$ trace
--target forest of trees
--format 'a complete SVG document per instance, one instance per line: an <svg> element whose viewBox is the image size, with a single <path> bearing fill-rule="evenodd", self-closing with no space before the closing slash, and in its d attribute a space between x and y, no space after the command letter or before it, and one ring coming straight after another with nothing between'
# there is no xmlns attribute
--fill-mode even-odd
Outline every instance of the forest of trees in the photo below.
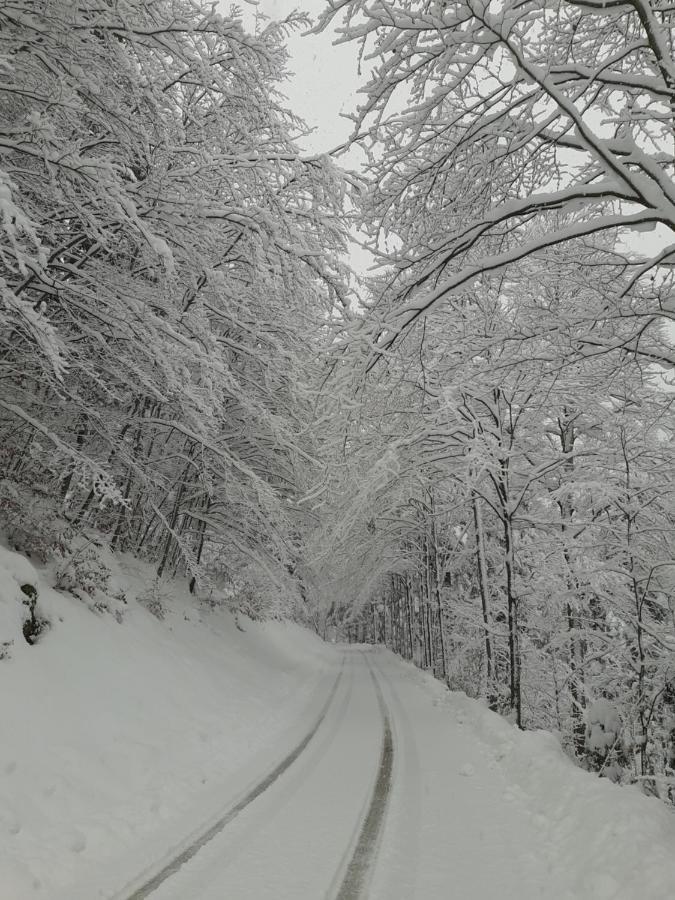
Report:
<svg viewBox="0 0 675 900"><path fill-rule="evenodd" d="M345 247L342 179L327 159L303 159L288 134L297 125L276 91L285 67L284 32L303 23L302 18L249 35L235 19L221 17L204 4L128 0L114 3L3 3L0 20L3 68L2 105L2 388L0 403L3 488L0 500L13 537L18 532L45 554L87 526L107 533L114 549L142 554L157 561L159 575L182 568L204 584L230 572L259 594L289 594L303 526L288 502L318 464L313 420L316 387L335 309L347 302L340 256Z"/></svg>
<svg viewBox="0 0 675 900"><path fill-rule="evenodd" d="M248 34L239 17L191 0L15 0L0 7L0 289L0 527L12 545L39 558L73 559L93 538L154 562L158 578L179 574L202 593L225 584L233 605L255 615L292 615L351 640L381 642L526 728L552 728L582 764L670 799L675 797L675 457L674 447L675 79L673 11L660 0L501 0L331 0L314 27L336 29L370 64L361 105L353 110L353 138L368 158L363 171L345 174L329 155L307 156L297 148L301 124L283 100L287 33L310 24L301 13ZM348 268L349 231L357 224L378 263L357 288Z"/></svg>

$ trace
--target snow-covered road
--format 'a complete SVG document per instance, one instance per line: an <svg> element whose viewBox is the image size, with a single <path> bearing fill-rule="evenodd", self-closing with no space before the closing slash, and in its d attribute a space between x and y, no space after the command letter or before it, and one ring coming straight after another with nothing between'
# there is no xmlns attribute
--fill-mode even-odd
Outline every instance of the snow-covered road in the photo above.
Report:
<svg viewBox="0 0 675 900"><path fill-rule="evenodd" d="M232 898L314 900L339 893L343 879L350 880L345 897L368 896L354 889L362 882L363 865L349 866L353 856L363 860L363 845L372 846L373 841L361 841L361 825L366 821L380 765L384 731L384 721L374 682L364 653L346 653L345 670L325 716L311 741L297 759L215 836L152 893L153 900L184 900L187 896L207 900L222 900L223 896ZM368 837L377 836L379 821L377 817Z"/></svg>
<svg viewBox="0 0 675 900"><path fill-rule="evenodd" d="M565 759L551 736L521 733L465 696L451 693L385 652L347 649L342 676L319 727L295 760L194 855L148 895L154 900L323 900L442 900L461 896L465 900L665 900L675 894L675 864L668 856L668 842L675 834L675 823L664 807L629 790L623 791L583 773Z"/></svg>

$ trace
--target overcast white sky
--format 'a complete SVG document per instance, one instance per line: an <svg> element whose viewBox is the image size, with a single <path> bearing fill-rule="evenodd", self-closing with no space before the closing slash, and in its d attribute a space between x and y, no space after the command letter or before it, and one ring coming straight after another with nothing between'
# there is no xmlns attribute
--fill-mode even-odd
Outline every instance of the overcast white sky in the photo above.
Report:
<svg viewBox="0 0 675 900"><path fill-rule="evenodd" d="M312 135L302 141L303 148L311 152L325 152L343 143L350 134L352 123L340 117L340 112L351 112L358 103L357 91L363 79L358 75L357 49L355 44L333 45L334 33L302 36L298 33L289 38L288 47L292 57L288 67L295 75L282 87L289 99L289 106L314 129ZM273 19L283 19L294 10L305 10L315 19L323 7L323 0L259 0L258 6L261 12ZM223 8L230 5L220 0Z"/></svg>
<svg viewBox="0 0 675 900"><path fill-rule="evenodd" d="M288 68L294 74L280 87L288 98L288 106L307 123L312 132L298 141L302 150L309 153L328 152L344 143L351 134L353 124L339 115L354 110L360 101L357 92L366 79L358 74L357 45L351 43L334 46L335 33L331 32L304 36L299 32L289 36L288 47L291 57ZM258 9L271 19L282 20L294 10L307 11L315 21L323 6L323 0L259 0ZM352 267L363 275L373 264L373 255L354 243L349 254ZM340 157L337 162L345 168L358 169L362 156L360 152L354 151ZM245 23L253 29L255 12L254 5L244 2L243 9ZM230 5L229 0L220 0L220 5L226 12Z"/></svg>

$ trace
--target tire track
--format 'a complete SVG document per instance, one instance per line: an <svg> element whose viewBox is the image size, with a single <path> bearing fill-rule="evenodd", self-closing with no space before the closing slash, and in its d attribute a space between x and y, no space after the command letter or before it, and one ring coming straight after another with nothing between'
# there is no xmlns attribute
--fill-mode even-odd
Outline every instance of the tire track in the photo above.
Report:
<svg viewBox="0 0 675 900"><path fill-rule="evenodd" d="M392 660L379 653L373 653L370 662L380 681L387 704L391 714L393 737L397 752L392 777L397 787L391 798L388 814L392 828L387 840L388 859L394 858L386 868L378 868L376 875L369 887L374 896L383 897L399 900L416 896L419 872L422 797L424 790L422 785L423 777L416 736L411 725L409 712L401 701L398 691L401 672L392 666Z"/></svg>
<svg viewBox="0 0 675 900"><path fill-rule="evenodd" d="M394 746L388 710L378 681L368 659L364 656L376 692L379 708L383 718L383 739L377 776L371 800L353 852L339 890L335 900L359 900L366 897L365 891L374 860L386 812L391 788L394 757Z"/></svg>
<svg viewBox="0 0 675 900"><path fill-rule="evenodd" d="M344 671L344 658L343 665L315 722L311 729L287 756L223 815L200 834L158 871L129 893L115 895L116 900L144 900L186 863L196 855L198 851L218 834L267 789L294 763L306 748L323 722L336 693Z"/></svg>

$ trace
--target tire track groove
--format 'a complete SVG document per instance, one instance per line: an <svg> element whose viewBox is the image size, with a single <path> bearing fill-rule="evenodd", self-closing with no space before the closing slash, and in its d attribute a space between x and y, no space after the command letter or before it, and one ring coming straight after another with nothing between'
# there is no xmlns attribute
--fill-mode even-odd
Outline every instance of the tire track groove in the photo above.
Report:
<svg viewBox="0 0 675 900"><path fill-rule="evenodd" d="M394 756L394 747L389 715L379 683L368 660L365 659L374 685L383 722L383 738L377 777L369 807L362 825L357 842L338 893L335 900L358 900L366 897L365 891L374 860L387 808L391 788Z"/></svg>
<svg viewBox="0 0 675 900"><path fill-rule="evenodd" d="M155 873L130 893L126 891L121 894L116 894L112 900L144 900L186 863L196 855L198 851L210 841L266 790L293 764L306 748L323 722L336 692L344 670L344 659L343 666L330 691L327 699L311 729L287 756L223 815L214 823L208 827Z"/></svg>

